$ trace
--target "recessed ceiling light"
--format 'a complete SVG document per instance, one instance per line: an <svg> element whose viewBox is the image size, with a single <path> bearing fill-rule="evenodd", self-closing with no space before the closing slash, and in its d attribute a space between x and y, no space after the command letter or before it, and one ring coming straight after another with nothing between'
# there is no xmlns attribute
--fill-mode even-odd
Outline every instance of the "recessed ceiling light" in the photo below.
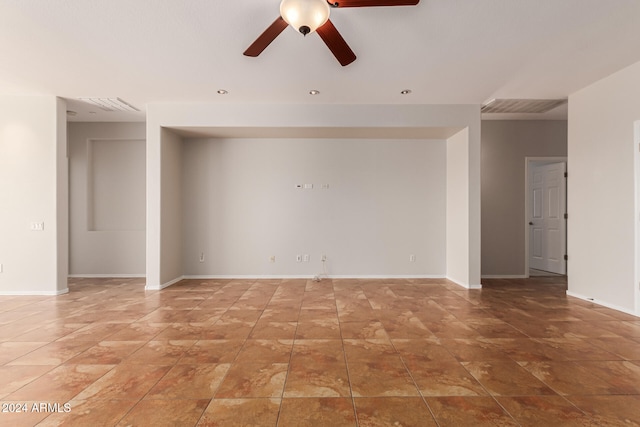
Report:
<svg viewBox="0 0 640 427"><path fill-rule="evenodd" d="M309 93L311 95L319 95L320 93L320 91L316 90L310 90Z"/></svg>
<svg viewBox="0 0 640 427"><path fill-rule="evenodd" d="M404 89L406 90L402 90L400 93L403 95L411 94L413 92L409 89Z"/></svg>
<svg viewBox="0 0 640 427"><path fill-rule="evenodd" d="M228 94L228 91L223 89L221 89L216 92L221 95L225 95Z"/></svg>

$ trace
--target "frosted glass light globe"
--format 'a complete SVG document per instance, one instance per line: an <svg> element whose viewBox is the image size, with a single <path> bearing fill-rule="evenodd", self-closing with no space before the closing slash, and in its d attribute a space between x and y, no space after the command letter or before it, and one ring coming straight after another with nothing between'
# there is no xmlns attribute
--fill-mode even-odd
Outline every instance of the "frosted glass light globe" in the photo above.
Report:
<svg viewBox="0 0 640 427"><path fill-rule="evenodd" d="M304 35L314 32L321 26L326 23L329 18L330 12L330 8L326 0L282 0L280 7L280 13L282 18L291 26Z"/></svg>

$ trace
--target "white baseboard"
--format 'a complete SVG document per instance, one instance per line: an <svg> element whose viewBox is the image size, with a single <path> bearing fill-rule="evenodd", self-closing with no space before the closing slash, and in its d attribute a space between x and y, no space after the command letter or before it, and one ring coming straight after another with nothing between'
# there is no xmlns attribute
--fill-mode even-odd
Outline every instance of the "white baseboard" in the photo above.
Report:
<svg viewBox="0 0 640 427"><path fill-rule="evenodd" d="M69 292L69 288L65 288L60 290L54 291L0 291L0 296L56 296L65 294Z"/></svg>
<svg viewBox="0 0 640 427"><path fill-rule="evenodd" d="M182 280L246 280L301 279L310 280L316 277L315 275L184 275L162 284L158 287L151 287L147 285L144 289L148 290L162 290ZM483 285L465 285L441 275L321 275L325 279L361 279L365 280L404 279L437 279L448 280L458 285L467 289L481 289Z"/></svg>
<svg viewBox="0 0 640 427"><path fill-rule="evenodd" d="M71 278L146 278L146 274L69 274L68 277Z"/></svg>
<svg viewBox="0 0 640 427"><path fill-rule="evenodd" d="M336 279L440 279L444 280L446 279L444 275L331 275L327 278Z"/></svg>
<svg viewBox="0 0 640 427"><path fill-rule="evenodd" d="M635 312L624 307L622 307L602 301L597 299L572 292L567 289L566 294L569 296L573 297L599 305L608 308L638 317L640 317L640 313Z"/></svg>
<svg viewBox="0 0 640 427"><path fill-rule="evenodd" d="M482 275L481 278L486 279L525 279L529 277L530 276L524 275Z"/></svg>
<svg viewBox="0 0 640 427"><path fill-rule="evenodd" d="M238 279L239 280L249 280L272 279L312 279L316 276L312 275L185 275L181 278L186 279L213 280L217 279L230 280Z"/></svg>
<svg viewBox="0 0 640 427"><path fill-rule="evenodd" d="M157 287L152 287L148 285L145 286L145 290L161 290L166 288L186 278L184 277L186 276L181 276L179 277L174 279L168 282L166 282Z"/></svg>
<svg viewBox="0 0 640 427"><path fill-rule="evenodd" d="M466 289L473 290L483 289L481 284L467 284L466 282L460 281L451 277L447 276L446 279L453 283Z"/></svg>
<svg viewBox="0 0 640 427"><path fill-rule="evenodd" d="M241 279L257 280L264 279L313 279L317 275L186 275L181 278L188 279L199 279L203 280L224 279ZM321 277L328 279L445 279L444 275L326 275L322 274Z"/></svg>

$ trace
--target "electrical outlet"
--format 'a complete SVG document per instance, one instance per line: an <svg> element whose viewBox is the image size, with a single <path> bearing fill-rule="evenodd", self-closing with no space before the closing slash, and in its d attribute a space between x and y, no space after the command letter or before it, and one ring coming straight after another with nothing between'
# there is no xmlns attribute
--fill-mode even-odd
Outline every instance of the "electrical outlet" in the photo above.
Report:
<svg viewBox="0 0 640 427"><path fill-rule="evenodd" d="M275 263L276 259L275 255L273 255L269 257L269 262L271 263Z"/></svg>
<svg viewBox="0 0 640 427"><path fill-rule="evenodd" d="M411 262L415 262L416 260L416 258L414 254L411 254L409 257L409 261Z"/></svg>
<svg viewBox="0 0 640 427"><path fill-rule="evenodd" d="M30 226L30 230L33 231L43 231L44 229L44 223L42 222L31 222Z"/></svg>
<svg viewBox="0 0 640 427"><path fill-rule="evenodd" d="M323 254L321 257L321 261L324 262L328 261L327 260L327 256Z"/></svg>
<svg viewBox="0 0 640 427"><path fill-rule="evenodd" d="M309 262L310 260L310 255L308 254L304 254L303 259L304 262Z"/></svg>
<svg viewBox="0 0 640 427"><path fill-rule="evenodd" d="M205 258L205 256L204 252L202 252L200 253L199 262L203 263L201 262L204 262Z"/></svg>
<svg viewBox="0 0 640 427"><path fill-rule="evenodd" d="M296 254L296 262L302 262L302 255L298 254L297 256Z"/></svg>
<svg viewBox="0 0 640 427"><path fill-rule="evenodd" d="M4 272L3 271L3 264L0 264L0 273Z"/></svg>

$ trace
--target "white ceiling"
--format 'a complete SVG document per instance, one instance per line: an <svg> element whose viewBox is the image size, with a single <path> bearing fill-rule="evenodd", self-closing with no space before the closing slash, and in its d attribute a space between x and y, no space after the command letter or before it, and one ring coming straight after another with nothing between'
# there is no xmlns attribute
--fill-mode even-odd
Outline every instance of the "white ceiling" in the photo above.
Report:
<svg viewBox="0 0 640 427"><path fill-rule="evenodd" d="M422 0L418 6L332 9L331 19L359 58L352 64L342 68L316 34L303 37L288 27L258 58L243 57L242 53L278 15L279 0L0 0L0 95L50 94L72 99L80 97L119 97L144 111L146 103L179 102L327 104L481 104L493 98L562 98L640 59L640 0ZM137 119L120 113L107 113L77 101L68 105L79 114L71 120L108 120ZM566 116L566 106L545 116L559 118ZM217 95L218 89L228 89L228 95ZM321 95L308 95L310 89L318 89ZM412 89L411 95L400 95L402 89Z"/></svg>

